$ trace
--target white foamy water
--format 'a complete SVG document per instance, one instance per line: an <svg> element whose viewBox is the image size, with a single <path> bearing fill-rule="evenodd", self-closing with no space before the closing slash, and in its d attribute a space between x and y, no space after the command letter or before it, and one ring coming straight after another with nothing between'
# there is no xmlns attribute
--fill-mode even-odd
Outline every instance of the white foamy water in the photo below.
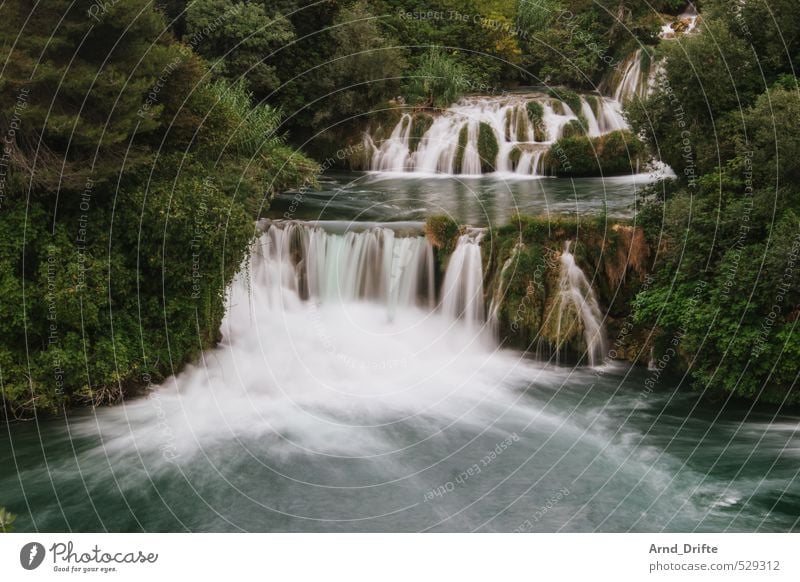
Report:
<svg viewBox="0 0 800 582"><path fill-rule="evenodd" d="M479 231L464 235L450 258L438 301L434 287L432 246L422 235L400 236L388 228L376 227L357 232L330 233L319 226L295 222L273 223L260 238L246 269L238 276L230 292L221 345L203 355L203 359L157 389L152 396L103 413L100 420L75 429L102 434L108 455L163 451L166 458L191 456L218 442L262 436L277 439L271 452L279 456L302 452L356 457L391 453L398 444L382 440L373 428L428 417L482 427L488 399L492 407L511 406L513 394L502 387L508 382L550 377L556 374L530 362L520 363L520 354L497 351L485 320Z"/></svg>

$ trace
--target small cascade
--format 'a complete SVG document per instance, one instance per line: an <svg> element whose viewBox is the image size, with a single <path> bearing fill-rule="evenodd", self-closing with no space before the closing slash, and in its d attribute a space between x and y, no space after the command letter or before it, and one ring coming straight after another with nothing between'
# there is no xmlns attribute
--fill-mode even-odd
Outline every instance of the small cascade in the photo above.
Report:
<svg viewBox="0 0 800 582"><path fill-rule="evenodd" d="M455 249L449 260L442 289L441 310L448 317L462 320L469 326L482 326L484 321L483 269L480 244L483 237L483 231L474 231L460 236Z"/></svg>
<svg viewBox="0 0 800 582"><path fill-rule="evenodd" d="M278 301L282 298L281 289L289 289L301 297L322 302L342 302L365 300L385 304L391 312L398 306L421 306L432 309L435 305L433 248L424 236L399 237L391 228L375 227L359 232L331 233L316 225L293 221L278 221L270 224L254 253L265 260L254 262L253 280L260 287L273 290L269 300Z"/></svg>
<svg viewBox="0 0 800 582"><path fill-rule="evenodd" d="M419 141L415 151L411 151L410 142L414 119L405 113L386 139L377 143L370 135L365 136L364 144L371 152L369 169L373 171L427 174L480 175L483 167L492 166L499 172L538 176L539 164L533 162L561 133L564 126L577 117L566 104L540 94L527 96L473 97L463 99L436 117ZM497 142L497 154L495 159L482 159L480 143L482 139ZM527 109L530 101L539 104L541 115L533 119ZM489 131L491 136L481 136L481 132ZM534 126L535 122L540 124L538 131ZM538 144L539 150L533 151Z"/></svg>
<svg viewBox="0 0 800 582"><path fill-rule="evenodd" d="M622 75L617 79L611 79L611 83L605 87L605 92L610 93L614 101L621 104L630 99L636 97L643 99L649 96L654 88L658 69L653 63L645 70L642 65L644 54L643 49L639 48L623 61Z"/></svg>
<svg viewBox="0 0 800 582"><path fill-rule="evenodd" d="M659 34L660 38L666 40L673 39L681 35L692 33L696 29L698 18L698 14L694 6L690 4L685 12L681 14L673 21L663 25Z"/></svg>
<svg viewBox="0 0 800 582"><path fill-rule="evenodd" d="M500 271L496 287L493 294L489 308L489 318L488 316L489 325L493 333L494 337L499 339L500 325L500 311L505 295L508 282L508 272L516 260L519 253L525 246L519 241L514 247L510 255L503 264Z"/></svg>
<svg viewBox="0 0 800 582"><path fill-rule="evenodd" d="M587 133L592 137L597 137L604 134L615 131L629 129L621 110L621 107L619 103L610 99L597 96L593 98L594 108L590 103L586 96L581 96L581 113L587 121Z"/></svg>
<svg viewBox="0 0 800 582"><path fill-rule="evenodd" d="M560 267L558 296L554 311L550 316L554 318L555 349L557 360L567 337L577 330L582 330L583 340L587 362L592 367L603 363L605 351L605 336L602 313L593 290L583 271L579 268L571 251L571 241L567 241L560 258Z"/></svg>
<svg viewBox="0 0 800 582"><path fill-rule="evenodd" d="M587 122L587 132L590 137L596 137L602 134L598 120L593 109L585 97L581 97L581 112L586 120Z"/></svg>
<svg viewBox="0 0 800 582"><path fill-rule="evenodd" d="M371 160L371 167L375 168L380 171L395 172L401 172L405 171L410 152L409 143L413 120L411 114L404 114L393 130L389 138L383 142L380 148L376 148L372 143L373 153Z"/></svg>

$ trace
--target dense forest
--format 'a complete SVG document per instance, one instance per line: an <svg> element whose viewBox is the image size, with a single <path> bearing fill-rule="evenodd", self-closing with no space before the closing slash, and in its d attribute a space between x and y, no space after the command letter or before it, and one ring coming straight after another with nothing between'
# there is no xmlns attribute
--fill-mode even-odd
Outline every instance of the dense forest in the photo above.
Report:
<svg viewBox="0 0 800 582"><path fill-rule="evenodd" d="M4 142L0 183L0 332L0 379L7 418L20 418L78 403L111 404L171 375L218 341L226 288L243 263L256 232L253 220L263 215L274 193L316 184L320 161L357 136L371 117L395 106L441 109L467 93L492 94L522 86L543 86L575 91L597 91L636 48L661 67L656 90L647 98L628 101L625 114L650 155L670 165L678 176L655 184L642 197L637 218L651 244L653 281L632 300L636 324L652 330L656 352L668 368L689 369L698 389L795 403L800 346L795 326L800 314L800 197L797 192L800 104L793 62L800 52L800 14L792 0L744 3L703 0L701 32L669 42L658 41L663 20L686 9L684 1L586 0L321 0L316 2L235 0L120 0L113 2L52 0L5 3L1 8L2 54L0 121Z"/></svg>

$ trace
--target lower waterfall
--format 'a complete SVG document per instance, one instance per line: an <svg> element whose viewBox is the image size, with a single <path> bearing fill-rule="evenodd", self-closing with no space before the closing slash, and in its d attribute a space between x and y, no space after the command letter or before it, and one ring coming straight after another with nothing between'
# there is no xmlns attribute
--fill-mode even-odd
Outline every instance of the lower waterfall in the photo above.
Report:
<svg viewBox="0 0 800 582"><path fill-rule="evenodd" d="M456 325L474 339L495 342L499 328L498 314L504 298L506 280L518 251L519 244L501 267L492 290L488 308L484 284L485 274L481 247L485 230L469 229L460 235L442 273L441 286L437 293L437 263L432 245L422 233L422 226L394 230L388 225L350 225L346 227L296 221L277 221L269 224L254 249L248 269L249 287L234 286L232 302L241 303L240 293L247 293L251 311L295 307L302 305L368 304L382 313L385 321L391 323L400 314L415 310L441 320L443 325ZM541 342L554 348L557 362L568 343L573 352L575 338L582 338L581 352L585 347L587 365L594 366L603 363L605 344L602 312L588 279L578 266L567 242L559 260L558 282Z"/></svg>

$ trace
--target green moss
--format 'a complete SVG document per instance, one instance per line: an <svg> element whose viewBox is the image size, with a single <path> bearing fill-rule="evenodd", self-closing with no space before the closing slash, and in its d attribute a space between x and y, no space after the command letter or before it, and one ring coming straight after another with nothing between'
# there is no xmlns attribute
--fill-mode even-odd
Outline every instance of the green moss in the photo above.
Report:
<svg viewBox="0 0 800 582"><path fill-rule="evenodd" d="M577 115L581 110L580 96L572 90L562 88L560 89L551 89L548 93L550 96L563 102L571 109L573 113Z"/></svg>
<svg viewBox="0 0 800 582"><path fill-rule="evenodd" d="M599 117L599 100L597 96L591 95L585 95L584 98L592 111L595 117Z"/></svg>
<svg viewBox="0 0 800 582"><path fill-rule="evenodd" d="M507 141L509 141L513 138L512 134L513 118L513 110L509 108L506 112L504 121L505 135Z"/></svg>
<svg viewBox="0 0 800 582"><path fill-rule="evenodd" d="M418 114L412 118L412 126L409 138L409 149L411 152L415 152L425 134L430 128L434 121L434 117L428 114Z"/></svg>
<svg viewBox="0 0 800 582"><path fill-rule="evenodd" d="M558 115L565 115L565 110L562 102L558 99L554 99L550 101L550 105L554 113Z"/></svg>
<svg viewBox="0 0 800 582"><path fill-rule="evenodd" d="M518 166L522 151L519 147L514 147L511 151L509 155L510 160L513 170Z"/></svg>
<svg viewBox="0 0 800 582"><path fill-rule="evenodd" d="M449 255L455 248L461 230L459 224L451 217L447 215L433 215L426 220L425 227L425 234L427 238L434 247L444 255Z"/></svg>
<svg viewBox="0 0 800 582"><path fill-rule="evenodd" d="M578 122L573 120L565 129L565 133L545 155L544 164L547 171L559 176L605 176L631 174L637 171L638 165L644 158L644 147L640 140L629 131L618 131L593 138L573 133L580 131Z"/></svg>
<svg viewBox="0 0 800 582"><path fill-rule="evenodd" d="M585 136L586 133L584 127L579 120L572 120L563 127L561 137L560 139L564 139L565 140L582 136Z"/></svg>
<svg viewBox="0 0 800 582"><path fill-rule="evenodd" d="M541 103L537 101L529 101L526 106L527 112L531 123L535 124L541 122L543 118L544 113L544 109Z"/></svg>
<svg viewBox="0 0 800 582"><path fill-rule="evenodd" d="M481 162L481 170L485 173L494 171L495 167L495 163L499 150L499 146L495 135L490 125L482 121L479 126L478 143L478 152Z"/></svg>
<svg viewBox="0 0 800 582"><path fill-rule="evenodd" d="M522 142L528 141L529 139L527 128L527 124L526 113L521 110L517 110L517 133L516 140Z"/></svg>
<svg viewBox="0 0 800 582"><path fill-rule="evenodd" d="M468 127L466 123L460 130L458 140L458 145L455 156L453 172L456 174L461 173L461 171L463 164L464 153L467 145L468 137Z"/></svg>

